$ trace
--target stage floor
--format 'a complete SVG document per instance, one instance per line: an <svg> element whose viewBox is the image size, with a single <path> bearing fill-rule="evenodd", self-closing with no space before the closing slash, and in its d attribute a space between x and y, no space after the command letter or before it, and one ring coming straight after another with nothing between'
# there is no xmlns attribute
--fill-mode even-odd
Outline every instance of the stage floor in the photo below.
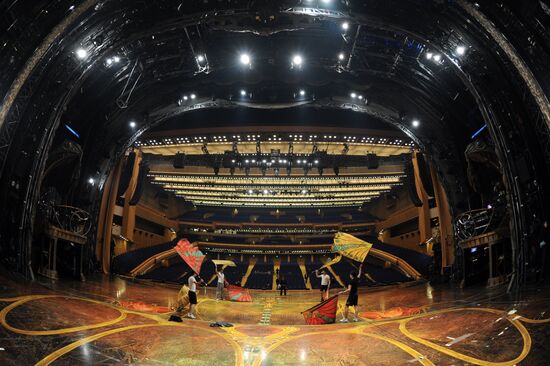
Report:
<svg viewBox="0 0 550 366"><path fill-rule="evenodd" d="M374 320L363 318L357 323L306 326L300 312L320 302L318 291L290 291L287 297L280 297L274 292L252 291L253 303L216 302L213 289L199 292L198 320L184 319L181 324L167 321L170 314L162 312L175 305L178 289L152 284L136 283L113 277L100 276L85 282L49 282L40 280L31 284L16 280L6 273L0 275L0 365L67 365L90 364L178 365L427 365L548 365L550 357L550 286L533 287L513 296L480 287L462 290L445 285L433 287L426 283L390 288L369 288L360 293L360 312L379 312L380 319ZM213 328L208 325L214 321L226 321L235 325L229 328ZM399 316L411 310L417 315ZM340 311L345 300L344 295L339 302ZM136 311L136 305L148 311Z"/></svg>

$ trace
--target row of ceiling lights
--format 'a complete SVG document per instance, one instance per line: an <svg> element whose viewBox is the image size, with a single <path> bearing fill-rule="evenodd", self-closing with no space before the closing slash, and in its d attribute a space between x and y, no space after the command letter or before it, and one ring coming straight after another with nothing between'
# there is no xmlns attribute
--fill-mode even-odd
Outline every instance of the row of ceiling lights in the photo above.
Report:
<svg viewBox="0 0 550 366"><path fill-rule="evenodd" d="M155 146L179 144L192 143L202 143L207 142L207 137L196 137L190 138L179 137L177 138L164 138L162 143L154 139L147 140L147 143L141 141L137 141L135 146ZM391 141L387 138L363 137L359 143L374 144L384 144L400 146L414 146L414 142L405 142L400 139L398 139ZM212 138L216 143L221 142L231 142L229 138L225 136L213 136ZM287 139L273 134L273 137L268 137L266 141L271 142L287 141ZM289 135L289 139L291 139L295 142L303 142L303 135ZM355 143L358 137L354 136L344 136L343 138L346 142ZM335 135L323 135L322 139L329 140L335 140L339 137ZM247 135L247 140L251 142L256 140L261 135ZM233 135L233 140L241 141L240 135ZM309 140L311 141L319 137L316 135L310 135ZM195 142L191 141L192 138Z"/></svg>

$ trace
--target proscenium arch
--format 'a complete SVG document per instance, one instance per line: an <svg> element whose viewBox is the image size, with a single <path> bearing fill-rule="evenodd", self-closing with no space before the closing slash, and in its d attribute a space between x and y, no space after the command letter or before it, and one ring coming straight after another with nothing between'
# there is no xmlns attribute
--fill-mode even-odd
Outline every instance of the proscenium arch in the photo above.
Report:
<svg viewBox="0 0 550 366"><path fill-rule="evenodd" d="M32 224L40 185L40 181L48 151L52 143L53 136L59 125L63 110L85 80L99 60L115 48L115 43L93 55L95 61L74 79L68 92L62 94L56 102L55 113L50 116L46 131L41 137L41 142L38 149L37 159L33 162L32 173L27 182L23 202L27 202L18 226L21 230L18 237L30 253L30 243L32 236ZM524 230L523 211L521 207L521 194L520 189L513 178L516 169L506 156L508 146L507 141L498 125L499 121L505 120L505 110L500 113L488 107L490 98L486 97L489 93L477 88L468 74L460 69L456 63L453 69L462 80L474 97L482 114L487 122L491 134L496 144L501 162L505 162L505 173L510 203L514 203L513 208L514 217L513 226L515 249L523 248L521 234ZM42 63L45 69L49 64L42 59L34 58L20 74L18 82L13 85L9 94L8 102L0 115L0 126L4 127L3 123L6 118L6 114L11 112L11 107L15 99L19 94L22 85L33 69L39 70L38 64ZM426 39L420 34L416 34L405 28L392 24L383 23L373 16L363 17L359 15L345 18L360 24L374 24L379 28L385 27L418 40L426 44ZM57 44L55 48L41 47L44 52L41 57L45 58L49 49L50 55L66 52L63 44ZM75 14L83 14L98 2L90 0L77 7ZM325 16L331 19L343 19L341 13L332 13L327 15L314 14L311 16ZM514 262L521 278L521 271L522 265L521 256L517 255ZM65 23L65 29L56 30L58 36L71 26L71 21ZM202 15L196 15L188 16L189 20L193 17L200 22ZM45 46L53 45L55 38L49 37L46 41L51 43ZM513 55L506 53L507 60L513 61ZM417 143L421 144L421 139L413 138ZM76 21L79 16L72 16L72 21ZM469 4L458 2L463 7ZM120 156L122 149L114 156ZM183 22L180 20L179 24L192 24ZM429 46L438 49L433 44ZM444 48L439 49L443 54ZM131 145L129 141L125 146ZM78 71L77 65L74 71Z"/></svg>

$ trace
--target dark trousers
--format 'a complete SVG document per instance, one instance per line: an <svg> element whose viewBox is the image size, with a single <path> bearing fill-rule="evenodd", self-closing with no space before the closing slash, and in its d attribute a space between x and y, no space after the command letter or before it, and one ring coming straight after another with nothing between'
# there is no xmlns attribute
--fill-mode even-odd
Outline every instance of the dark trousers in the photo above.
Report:
<svg viewBox="0 0 550 366"><path fill-rule="evenodd" d="M283 294L283 291L285 296L287 295L287 287L285 286L280 286L280 296L284 295Z"/></svg>

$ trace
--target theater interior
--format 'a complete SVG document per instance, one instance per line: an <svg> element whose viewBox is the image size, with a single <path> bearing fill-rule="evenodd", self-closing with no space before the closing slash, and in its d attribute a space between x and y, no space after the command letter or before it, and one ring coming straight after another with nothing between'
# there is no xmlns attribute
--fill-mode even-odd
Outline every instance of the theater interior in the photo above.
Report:
<svg viewBox="0 0 550 366"><path fill-rule="evenodd" d="M546 365L550 356L550 168L550 2L546 0L281 0L117 0L0 0L0 365L69 365L92 364L141 365ZM358 289L357 319L343 322L348 296L346 292L353 276ZM331 277L327 297L321 300L320 268ZM217 271L223 268L225 287L219 300ZM189 279L195 272L201 282L194 292ZM199 298L192 314L188 290Z"/></svg>

